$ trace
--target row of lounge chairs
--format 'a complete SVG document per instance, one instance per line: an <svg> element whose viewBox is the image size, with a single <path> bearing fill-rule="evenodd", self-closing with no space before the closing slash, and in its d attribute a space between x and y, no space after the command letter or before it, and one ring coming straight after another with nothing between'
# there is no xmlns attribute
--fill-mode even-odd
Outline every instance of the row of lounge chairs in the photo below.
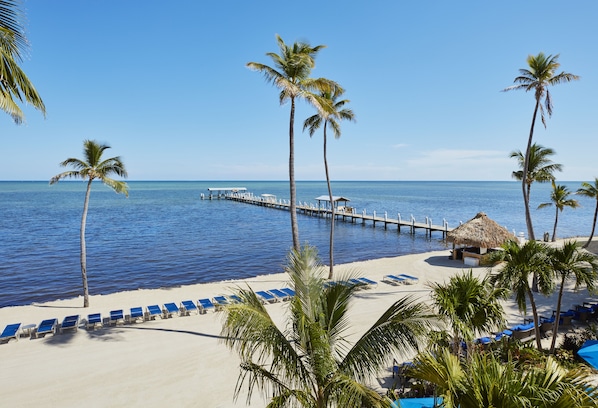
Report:
<svg viewBox="0 0 598 408"><path fill-rule="evenodd" d="M404 274L399 274L397 275L391 274L383 276L383 281L385 282L393 285L406 284L413 284L418 282L419 280L418 278L410 275Z"/></svg>
<svg viewBox="0 0 598 408"><path fill-rule="evenodd" d="M526 323L514 326L501 332L495 334L491 337L480 337L473 342L485 346L506 337L524 343L534 340L536 337L535 326L533 322L526 322ZM584 323L591 319L598 319L598 302L585 302L581 305L576 305L571 309L560 312L559 324L559 328L571 328L573 325L572 321L576 321L580 323ZM539 316L540 331L544 337L554 330L554 324L556 320L556 311L554 311L551 317Z"/></svg>
<svg viewBox="0 0 598 408"><path fill-rule="evenodd" d="M158 305L149 305L144 312L143 307L131 307L127 315L123 309L110 310L109 317L103 318L101 313L93 313L88 315L84 325L89 330L93 330L107 326L154 320L158 317L163 318L171 318L175 316L184 316L192 314L204 314L211 310L215 311L226 305L242 301L236 294L228 296L216 296L212 299L208 298L199 299L197 303L190 300L181 301L180 306L173 302L165 303L162 308ZM68 330L77 331L80 321L80 315L72 315L64 318L61 324L56 318L42 320L38 327L33 324L24 326L20 323L10 324L6 326L0 335L0 343L4 343L13 339L18 340L22 335L35 336L35 338L49 334L63 333ZM288 300L295 294L293 290L288 288L255 292L264 303L272 303L282 300Z"/></svg>
<svg viewBox="0 0 598 408"><path fill-rule="evenodd" d="M216 311L227 305L242 302L238 295L216 296L212 298L201 298L196 303L191 300L184 300L178 306L175 302L164 303L161 308L158 304L147 306L144 311L142 307L130 307L128 315L123 308L110 311L109 317L103 318L101 313L89 313L84 323L87 330L93 330L105 327L154 320L158 317L165 319L177 316L188 316L193 313L198 314L204 314L210 311ZM76 331L79 327L80 315L72 315L64 318L60 325L57 318L44 320L38 325L29 325L22 327L21 323L7 325L0 335L0 343L14 339L18 340L21 335L35 335L36 338L50 334L62 333L68 330ZM255 292L259 299L265 304L273 303L290 300L295 294L294 289L288 288L263 290ZM377 283L367 278L350 279L348 284L357 285L376 285Z"/></svg>
<svg viewBox="0 0 598 408"><path fill-rule="evenodd" d="M54 318L43 320L38 326L34 325L30 325L24 326L20 323L8 324L0 335L0 343L4 343L9 341L12 339L18 340L22 334L29 335L35 334L35 337L44 336L47 334L55 334L58 329L62 333L68 330L77 331L79 324L80 315L72 315L64 318L61 324L59 325L58 319Z"/></svg>

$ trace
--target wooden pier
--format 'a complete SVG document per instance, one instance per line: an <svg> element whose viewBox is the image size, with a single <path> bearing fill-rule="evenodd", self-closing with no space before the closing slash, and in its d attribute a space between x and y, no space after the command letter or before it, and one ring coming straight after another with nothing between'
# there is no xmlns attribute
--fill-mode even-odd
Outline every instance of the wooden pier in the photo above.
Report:
<svg viewBox="0 0 598 408"><path fill-rule="evenodd" d="M448 228L448 223L443 220L443 225L434 225L429 217L425 222L417 222L412 215L409 220L403 220L399 213L396 218L389 218L386 212L382 215L377 215L375 211L370 215L366 213L366 209L361 213L356 213L355 208L347 207L343 207L335 210L335 218L346 222L366 224L370 223L375 227L377 223L383 225L386 230L390 226L396 225L399 233L403 227L413 234L418 229L425 230L427 236L431 236L433 232L438 232L442 233L442 237L446 239L446 234L454 228ZM283 210L290 210L290 202L283 200L276 200L276 197L268 195L258 197L251 194L226 194L223 198L243 203ZM325 208L311 204L299 202L296 207L298 212L309 216L326 217L331 217L331 212L330 208Z"/></svg>

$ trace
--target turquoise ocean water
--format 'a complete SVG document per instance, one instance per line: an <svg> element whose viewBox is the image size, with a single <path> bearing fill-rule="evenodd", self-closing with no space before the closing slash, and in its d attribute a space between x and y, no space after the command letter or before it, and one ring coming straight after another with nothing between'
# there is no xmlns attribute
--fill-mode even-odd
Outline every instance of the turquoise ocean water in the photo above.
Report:
<svg viewBox="0 0 598 408"><path fill-rule="evenodd" d="M250 277L282 271L286 255L292 244L289 212L222 200L201 200L200 195L210 187L244 187L256 195L267 193L289 200L288 181L217 182L131 181L129 198L116 194L97 182L92 189L87 225L87 259L90 294L104 294L140 288L155 288ZM86 184L80 181L66 181L50 187L47 182L0 182L0 307L74 297L81 293L79 231ZM333 182L333 194L348 197L358 212L383 214L387 211L389 217L409 219L412 214L419 223L430 217L434 224L441 225L444 218L452 228L468 220L481 211L511 231L526 231L520 184L514 181L502 182L365 182ZM342 263L437 250L448 249L439 232L428 238L424 231L398 233L396 228L337 222L335 233L335 262ZM560 214L557 237L586 236L590 233L595 201L582 197L576 197L582 205L579 209L566 209ZM317 246L324 261L328 256L329 220L298 214L300 240ZM537 237L553 229L555 208L535 210L539 203L549 201L550 185L534 185L532 189L532 213ZM298 201L316 204L315 197L327 194L326 183L322 182L297 182ZM573 191L580 187L580 182L565 183Z"/></svg>

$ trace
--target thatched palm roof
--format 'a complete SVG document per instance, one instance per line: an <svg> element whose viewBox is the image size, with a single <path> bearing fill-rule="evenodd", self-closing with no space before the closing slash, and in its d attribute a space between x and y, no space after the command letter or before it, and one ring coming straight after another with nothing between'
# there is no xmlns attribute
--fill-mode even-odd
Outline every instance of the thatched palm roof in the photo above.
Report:
<svg viewBox="0 0 598 408"><path fill-rule="evenodd" d="M471 246L482 248L492 248L500 246L505 242L517 238L505 228L489 218L484 212L479 212L475 217L451 231L447 233L447 240L455 244Z"/></svg>

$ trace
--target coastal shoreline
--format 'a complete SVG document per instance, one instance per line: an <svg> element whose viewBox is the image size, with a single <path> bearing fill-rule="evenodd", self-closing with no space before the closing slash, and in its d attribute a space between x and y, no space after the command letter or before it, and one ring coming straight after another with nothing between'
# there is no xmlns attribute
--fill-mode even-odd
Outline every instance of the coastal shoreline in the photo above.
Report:
<svg viewBox="0 0 598 408"><path fill-rule="evenodd" d="M0 345L0 358L3 368L0 380L4 404L27 407L39 404L34 398L27 400L32 391L49 398L49 404L70 407L85 405L102 407L133 406L159 407L167 405L184 406L231 407L246 406L245 389L237 401L232 398L239 372L239 358L226 348L219 337L223 315L217 311L203 314L114 326L88 331L83 328L74 333L50 335L37 339L23 338ZM472 268L449 258L449 250L378 259L334 266L337 274L352 270L378 282L377 286L358 292L351 309L351 328L348 341L355 341L390 305L403 296L412 296L425 302L429 297L428 282L444 282L454 274ZM131 291L91 296L89 308L83 308L81 297L32 305L0 308L0 326L16 322L40 324L41 320L55 317L60 321L67 315L80 314L82 319L90 313L100 313L107 317L111 310L123 308L126 314L130 307L191 300L231 293L235 287L248 285L255 290L266 290L288 286L286 274L282 273L234 281L228 281L171 288ZM382 282L384 275L404 273L418 277L420 281L411 285L392 285ZM287 301L265 306L275 322L284 328ZM562 307L567 308L592 298L585 290L575 292L567 290ZM504 303L509 324L521 324L524 318L512 299ZM382 392L393 384L389 361L388 370L381 372L371 384ZM540 315L550 314L557 300L555 295L537 299ZM263 396L255 393L249 406L265 406ZM474 275L488 274L487 267L473 267ZM395 356L400 361L405 361L413 356Z"/></svg>

